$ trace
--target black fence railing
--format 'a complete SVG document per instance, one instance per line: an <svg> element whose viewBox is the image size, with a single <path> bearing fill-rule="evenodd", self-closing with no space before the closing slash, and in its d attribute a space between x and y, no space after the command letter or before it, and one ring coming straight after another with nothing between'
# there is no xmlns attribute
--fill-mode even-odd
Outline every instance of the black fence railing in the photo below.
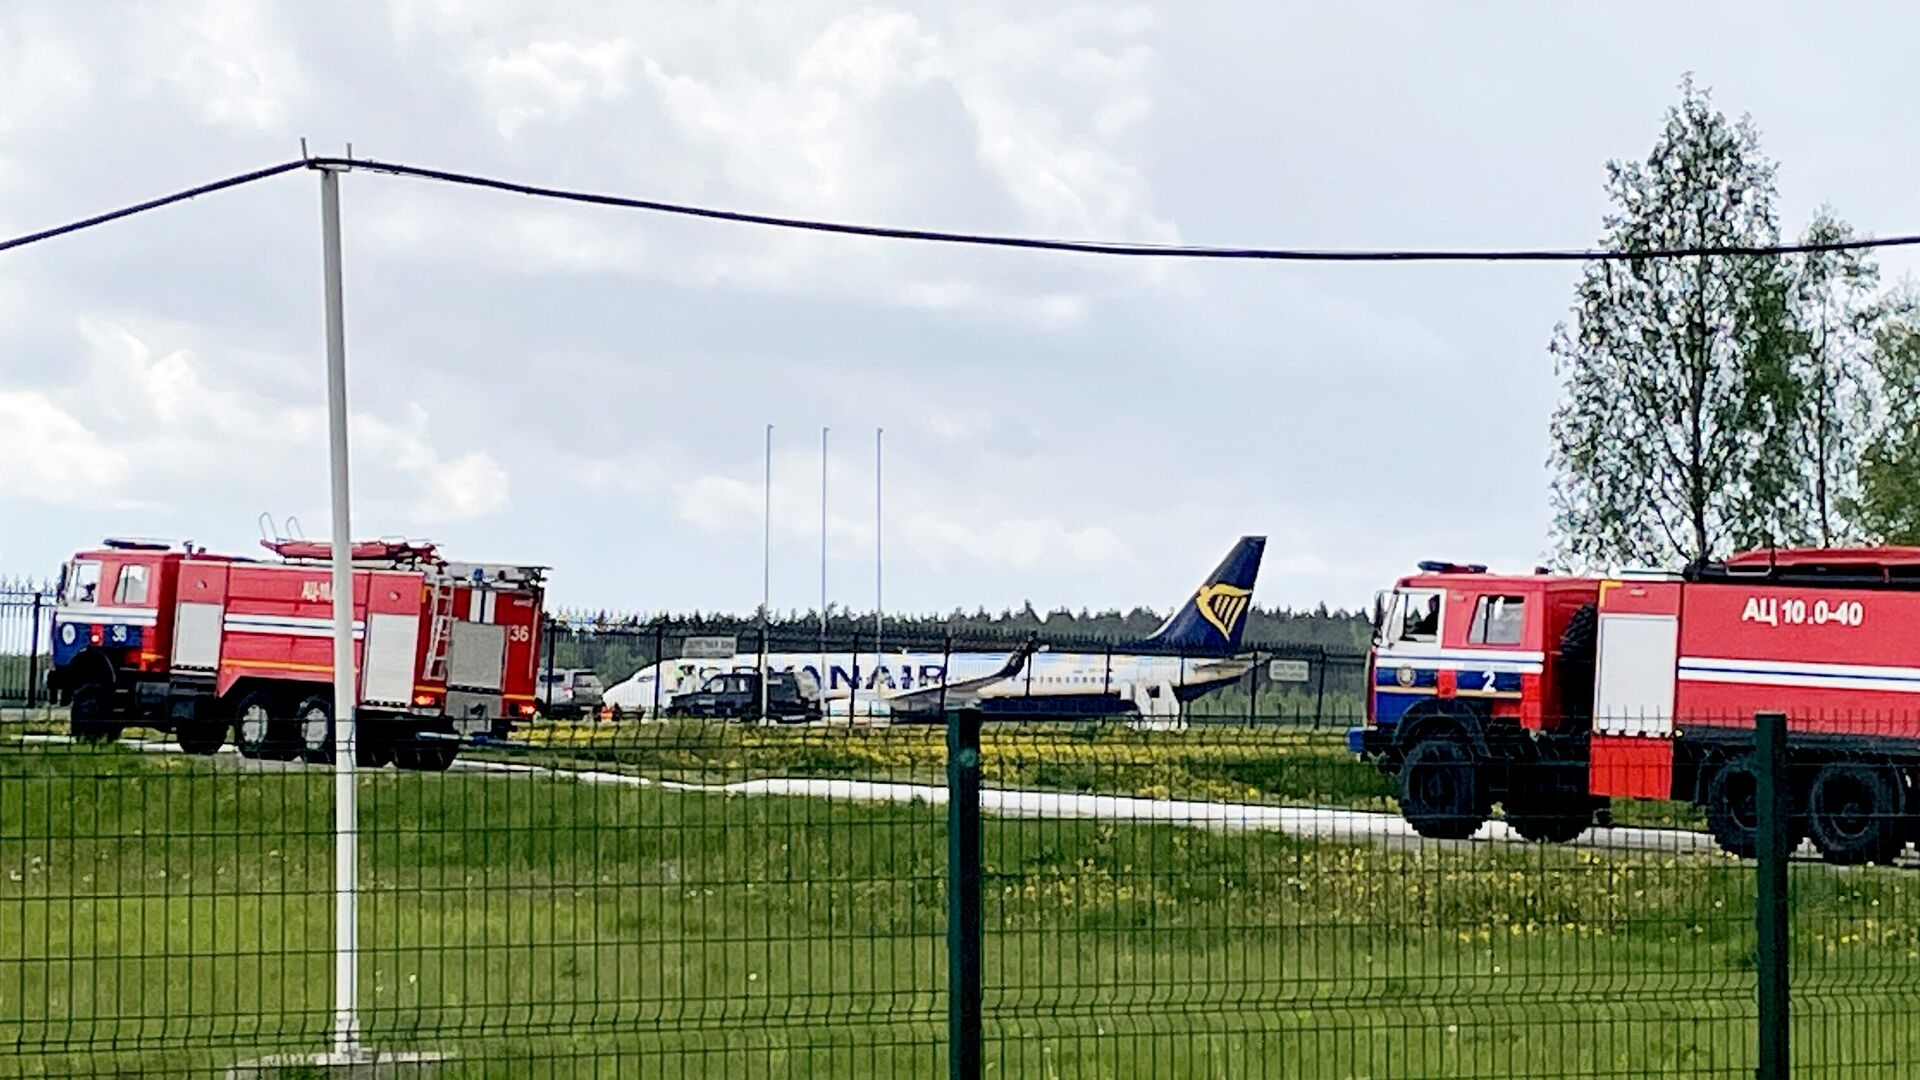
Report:
<svg viewBox="0 0 1920 1080"><path fill-rule="evenodd" d="M872 626L739 628L554 618L543 626L541 712L572 717L593 714L605 719L655 719L672 714L678 694L695 691L715 675L758 673L764 654L769 672L795 671L807 697L828 699L830 711L855 718L885 715L887 697L904 690L984 674L1012 652L1030 644L1038 650L1018 673L995 688L985 709L991 713L1061 716L1078 708L1087 718L1125 714L1180 723L1286 722L1335 727L1359 722L1363 714L1367 654L1355 648L1286 642L1246 642L1231 656L1091 637L995 633L978 630L887 629L877 634ZM570 698L571 675L579 670L593 673L602 705Z"/></svg>
<svg viewBox="0 0 1920 1080"><path fill-rule="evenodd" d="M1427 729L1460 753L1361 760L1332 724L1194 724L1174 729L1064 717L994 722L969 710L928 725L535 722L510 744L470 749L450 772L363 769L356 778L356 1048L367 1055L439 1054L444 1075L900 1076L1617 1077L1907 1076L1920 1070L1910 1006L1920 988L1920 879L1913 870L1920 717L1703 717L1609 747L1610 758L1522 753ZM79 746L28 722L0 732L0 1073L314 1076L336 1038L337 779L328 766L173 752L158 738ZM1580 815L1578 827L1541 842L1543 812ZM1439 813L1451 805L1472 819L1456 832ZM1596 801L1589 788L1657 793Z"/></svg>
<svg viewBox="0 0 1920 1080"><path fill-rule="evenodd" d="M32 706L43 701L47 658L50 651L54 594L50 585L18 579L0 579L0 705Z"/></svg>

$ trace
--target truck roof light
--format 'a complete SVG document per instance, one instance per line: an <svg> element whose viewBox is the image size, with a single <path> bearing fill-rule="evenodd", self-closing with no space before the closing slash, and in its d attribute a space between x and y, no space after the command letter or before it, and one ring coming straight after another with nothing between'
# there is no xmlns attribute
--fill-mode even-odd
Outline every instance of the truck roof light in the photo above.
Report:
<svg viewBox="0 0 1920 1080"><path fill-rule="evenodd" d="M1418 569L1426 573L1463 573L1478 574L1487 572L1487 566L1483 564L1458 564L1441 560L1426 560L1418 563Z"/></svg>

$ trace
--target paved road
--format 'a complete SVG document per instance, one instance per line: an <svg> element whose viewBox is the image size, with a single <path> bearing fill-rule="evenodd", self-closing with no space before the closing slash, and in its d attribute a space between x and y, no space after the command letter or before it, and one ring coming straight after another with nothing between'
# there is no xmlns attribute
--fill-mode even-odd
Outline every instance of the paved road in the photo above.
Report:
<svg viewBox="0 0 1920 1080"><path fill-rule="evenodd" d="M1089 819L1173 824L1225 830L1269 830L1302 837L1379 843L1392 846L1503 844L1528 843L1501 821L1491 821L1467 841L1432 841L1421 838L1396 814L1360 810L1018 790L983 790L982 812L1001 816L1046 819ZM879 803L946 805L947 793L944 786L835 779L769 778L722 784L694 784L592 769L571 769L462 758L453 764L455 771L511 776L544 777L571 782L741 796L805 797ZM1570 846L1588 849L1676 854L1719 854L1711 836L1690 830L1616 827L1590 830ZM229 748L209 760L227 766L261 771L312 768L301 764L247 760ZM122 744L142 751L179 753L172 742L129 739ZM65 736L20 736L24 742L69 743Z"/></svg>

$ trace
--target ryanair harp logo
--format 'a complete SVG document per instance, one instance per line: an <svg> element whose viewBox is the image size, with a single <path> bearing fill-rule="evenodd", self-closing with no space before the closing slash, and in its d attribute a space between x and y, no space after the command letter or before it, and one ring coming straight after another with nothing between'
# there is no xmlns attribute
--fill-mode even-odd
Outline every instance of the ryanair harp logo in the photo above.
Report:
<svg viewBox="0 0 1920 1080"><path fill-rule="evenodd" d="M1250 604L1251 590L1225 584L1209 584L1200 588L1195 597L1195 603L1200 614L1226 638L1231 639L1236 626L1244 616Z"/></svg>

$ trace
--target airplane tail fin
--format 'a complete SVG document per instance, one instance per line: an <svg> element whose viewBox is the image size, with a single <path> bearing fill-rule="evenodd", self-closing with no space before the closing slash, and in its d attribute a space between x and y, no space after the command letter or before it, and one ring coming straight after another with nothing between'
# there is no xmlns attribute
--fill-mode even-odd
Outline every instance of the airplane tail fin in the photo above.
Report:
<svg viewBox="0 0 1920 1080"><path fill-rule="evenodd" d="M1241 538L1190 599L1151 635L1142 644L1160 649L1176 649L1191 653L1232 653L1239 647L1265 545L1265 537L1249 536Z"/></svg>

